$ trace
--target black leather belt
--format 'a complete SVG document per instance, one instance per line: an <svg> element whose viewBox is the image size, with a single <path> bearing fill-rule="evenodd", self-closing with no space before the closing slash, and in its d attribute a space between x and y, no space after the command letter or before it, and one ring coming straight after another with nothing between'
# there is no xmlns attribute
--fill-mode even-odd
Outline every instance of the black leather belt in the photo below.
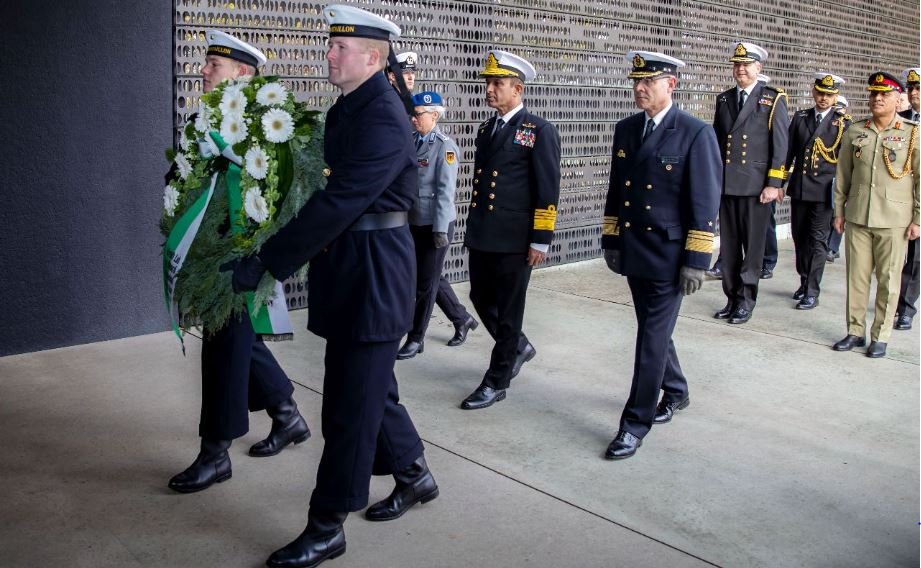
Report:
<svg viewBox="0 0 921 568"><path fill-rule="evenodd" d="M354 223L350 226L348 230L353 231L366 231L391 229L401 227L408 223L408 212L404 211L397 212L377 213L368 213L363 215Z"/></svg>

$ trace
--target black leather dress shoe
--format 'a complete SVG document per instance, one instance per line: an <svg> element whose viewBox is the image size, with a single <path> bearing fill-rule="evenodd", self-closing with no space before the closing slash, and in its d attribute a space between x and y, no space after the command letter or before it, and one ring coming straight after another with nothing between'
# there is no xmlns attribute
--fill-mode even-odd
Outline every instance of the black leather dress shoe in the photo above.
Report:
<svg viewBox="0 0 921 568"><path fill-rule="evenodd" d="M399 360L404 360L412 358L419 354L423 353L424 349L424 342L420 342L407 340L398 352L396 359Z"/></svg>
<svg viewBox="0 0 921 568"><path fill-rule="evenodd" d="M462 345L465 341L469 332L469 331L476 330L480 323L470 315L468 315L467 319L459 325L455 325L455 333L451 340L448 341L447 345L452 347Z"/></svg>
<svg viewBox="0 0 921 568"><path fill-rule="evenodd" d="M705 275L708 279L717 280L721 280L723 276L721 269L716 267L705 271Z"/></svg>
<svg viewBox="0 0 921 568"><path fill-rule="evenodd" d="M773 276L773 269L771 268L762 268L760 275L760 279L771 279Z"/></svg>
<svg viewBox="0 0 921 568"><path fill-rule="evenodd" d="M397 485L387 498L373 505L366 510L365 516L368 521L387 521L399 518L416 503L426 503L436 498L439 494L439 490L427 466L424 457L420 456L414 463L393 475Z"/></svg>
<svg viewBox="0 0 921 568"><path fill-rule="evenodd" d="M849 334L844 338L833 345L833 350L838 351L849 351L856 347L862 347L866 345L865 338Z"/></svg>
<svg viewBox="0 0 921 568"><path fill-rule="evenodd" d="M663 424L671 421L676 411L687 408L690 404L689 397L687 397L679 401L671 401L667 402L663 399L658 405L654 417L653 422L656 424Z"/></svg>
<svg viewBox="0 0 921 568"><path fill-rule="evenodd" d="M515 378L519 373L523 364L533 359L536 355L536 349L529 342L522 351L517 354L512 370L511 378Z"/></svg>
<svg viewBox="0 0 921 568"><path fill-rule="evenodd" d="M804 296L795 307L795 309L800 310L809 310L813 309L819 305L818 297L814 296Z"/></svg>
<svg viewBox="0 0 921 568"><path fill-rule="evenodd" d="M272 418L272 425L269 435L263 440L250 447L249 455L253 457L267 457L276 455L289 445L302 443L310 437L311 433L304 419L300 414L293 399L289 399L267 411Z"/></svg>
<svg viewBox="0 0 921 568"><path fill-rule="evenodd" d="M728 324L742 324L747 322L751 319L752 315L752 311L739 307L734 310L728 320Z"/></svg>
<svg viewBox="0 0 921 568"><path fill-rule="evenodd" d="M830 251L828 251L826 255L826 262L830 263L834 263L835 259L839 258L840 256L838 252Z"/></svg>
<svg viewBox="0 0 921 568"><path fill-rule="evenodd" d="M202 438L200 454L190 467L173 477L169 482L169 488L180 493L191 493L201 491L209 487L215 483L219 483L231 478L232 474L231 464L227 450L231 444L231 440L213 440Z"/></svg>
<svg viewBox="0 0 921 568"><path fill-rule="evenodd" d="M729 319L733 312L733 306L731 303L727 303L725 307L715 313L713 317L717 319Z"/></svg>
<svg viewBox="0 0 921 568"><path fill-rule="evenodd" d="M885 356L886 354L887 343L880 342L876 341L872 341L866 351L866 356L872 358L880 358Z"/></svg>
<svg viewBox="0 0 921 568"><path fill-rule="evenodd" d="M642 444L642 439L638 438L629 432L623 431L619 431L614 439L609 445L605 453L605 458L611 460L624 459L633 456Z"/></svg>
<svg viewBox="0 0 921 568"><path fill-rule="evenodd" d="M271 568L313 568L328 559L333 559L345 553L346 549L346 542L342 525L348 513L337 513L323 512L319 514L311 510L308 517L308 524L304 531L292 542L272 554L265 564Z"/></svg>
<svg viewBox="0 0 921 568"><path fill-rule="evenodd" d="M805 292L806 292L805 286L801 285L792 295L792 299L799 301L800 300L805 296Z"/></svg>
<svg viewBox="0 0 921 568"><path fill-rule="evenodd" d="M895 320L894 325L894 329L899 330L910 330L912 327L912 317L905 315L898 315Z"/></svg>
<svg viewBox="0 0 921 568"><path fill-rule="evenodd" d="M496 390L486 385L481 385L461 403L460 408L468 410L486 408L506 398L506 393L505 389Z"/></svg>

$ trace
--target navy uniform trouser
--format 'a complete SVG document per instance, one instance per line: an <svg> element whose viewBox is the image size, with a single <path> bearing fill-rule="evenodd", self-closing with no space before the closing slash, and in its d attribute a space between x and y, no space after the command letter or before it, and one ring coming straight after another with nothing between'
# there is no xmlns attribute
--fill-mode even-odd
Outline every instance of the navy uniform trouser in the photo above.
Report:
<svg viewBox="0 0 921 568"><path fill-rule="evenodd" d="M908 242L906 261L902 271L901 280L901 286L897 312L898 316L908 316L913 318L917 314L916 304L919 297L919 238Z"/></svg>
<svg viewBox="0 0 921 568"><path fill-rule="evenodd" d="M830 206L823 202L813 202L798 200L791 200L791 230L795 246L796 269L800 277L801 285L805 287L805 295L818 297L820 292L820 284L824 272L828 250L827 246L833 210Z"/></svg>
<svg viewBox="0 0 921 568"><path fill-rule="evenodd" d="M233 320L216 332L204 334L201 356L202 374L202 403L199 435L205 438L225 440L232 440L248 433L248 412L270 408L292 397L293 391L291 382L262 340L258 339L247 316Z"/></svg>
<svg viewBox="0 0 921 568"><path fill-rule="evenodd" d="M445 257L449 247L434 248L432 225L420 226L411 225L410 229L414 242L417 270L416 297L413 321L413 326L408 335L408 340L422 342L436 301L441 309L453 324L459 325L467 319L468 315L466 310L457 298L448 282L441 275ZM453 239L454 222L450 222L446 236L449 242Z"/></svg>
<svg viewBox="0 0 921 568"><path fill-rule="evenodd" d="M688 396L687 381L681 369L672 339L672 334L675 327L682 300L681 290L677 282L648 280L628 276L628 283L632 295L637 322L634 370L631 390L621 417L620 428L642 439L651 428L661 389L664 393L661 400L668 402L680 401Z"/></svg>
<svg viewBox="0 0 921 568"><path fill-rule="evenodd" d="M399 341L367 343L328 339L326 345L322 413L323 452L318 469L316 485L310 500L310 506L319 509L343 512L358 511L368 505L370 476L392 474L406 468L423 454L423 444L405 408L400 404L394 369Z"/></svg>
<svg viewBox="0 0 921 568"><path fill-rule="evenodd" d="M754 309L757 299L758 289L765 251L765 244L772 211L770 205L759 203L759 197L744 197L723 195L720 206L720 227L722 270L723 274L722 283L724 292L730 302L735 306L750 310Z"/></svg>
<svg viewBox="0 0 921 568"><path fill-rule="evenodd" d="M527 289L532 269L527 263L527 256L523 253L495 253L469 249L470 298L482 322L495 341L489 367L481 383L496 389L507 389L511 380L511 375L517 355L527 346L528 340L522 331Z"/></svg>

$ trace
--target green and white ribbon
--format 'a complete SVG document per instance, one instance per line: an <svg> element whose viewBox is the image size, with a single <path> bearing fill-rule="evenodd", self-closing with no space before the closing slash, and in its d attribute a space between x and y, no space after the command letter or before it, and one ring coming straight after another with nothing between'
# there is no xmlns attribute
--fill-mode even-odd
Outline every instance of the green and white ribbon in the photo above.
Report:
<svg viewBox="0 0 921 568"><path fill-rule="evenodd" d="M264 306L256 306L254 300L255 294L251 292L245 292L249 317L255 332L261 335L278 335L293 334L293 329L289 316L282 283L275 280L273 296ZM241 174L241 166L231 160L225 175L225 183L228 194L228 205L231 229L234 234L240 233L245 223L242 193L240 188ZM229 147L218 132L213 131L209 134L223 154Z"/></svg>
<svg viewBox="0 0 921 568"><path fill-rule="evenodd" d="M168 237L163 249L163 275L165 299L166 305L170 315L172 327L182 346L183 353L185 353L183 334L179 327L179 315L174 293L177 278L200 227L202 220L212 197L217 179L217 174L213 174L211 179L208 191L204 193L180 216Z"/></svg>

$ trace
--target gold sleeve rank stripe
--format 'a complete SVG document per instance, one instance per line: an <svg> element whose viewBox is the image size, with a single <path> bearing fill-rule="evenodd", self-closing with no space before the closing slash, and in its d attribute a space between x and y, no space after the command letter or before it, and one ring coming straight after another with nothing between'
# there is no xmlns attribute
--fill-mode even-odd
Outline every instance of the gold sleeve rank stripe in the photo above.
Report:
<svg viewBox="0 0 921 568"><path fill-rule="evenodd" d="M618 217L614 216L603 216L602 235L611 236L619 236Z"/></svg>
<svg viewBox="0 0 921 568"><path fill-rule="evenodd" d="M543 230L552 231L554 230L557 213L556 207L554 205L550 205L545 209L535 209L534 220L534 230Z"/></svg>
<svg viewBox="0 0 921 568"><path fill-rule="evenodd" d="M689 230L685 249L692 252L711 253L713 249L714 233L710 232L694 230Z"/></svg>
<svg viewBox="0 0 921 568"><path fill-rule="evenodd" d="M779 169L770 169L768 172L768 177L771 178L781 179L781 180L785 179L785 166L782 165Z"/></svg>

